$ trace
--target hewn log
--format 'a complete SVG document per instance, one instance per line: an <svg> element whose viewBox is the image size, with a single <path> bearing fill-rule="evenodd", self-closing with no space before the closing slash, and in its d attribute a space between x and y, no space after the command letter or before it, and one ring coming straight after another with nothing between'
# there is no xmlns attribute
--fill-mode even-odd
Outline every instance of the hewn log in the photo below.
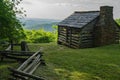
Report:
<svg viewBox="0 0 120 80"><path fill-rule="evenodd" d="M66 36L66 33L61 33L58 35Z"/></svg>
<svg viewBox="0 0 120 80"><path fill-rule="evenodd" d="M23 70L26 65L28 65L28 64L36 55L40 53L41 49L39 50L29 58L16 70Z"/></svg>
<svg viewBox="0 0 120 80"><path fill-rule="evenodd" d="M66 36L59 35L59 38L63 38L66 39Z"/></svg>
<svg viewBox="0 0 120 80"><path fill-rule="evenodd" d="M60 37L58 41L65 42L66 42L66 39L61 38Z"/></svg>
<svg viewBox="0 0 120 80"><path fill-rule="evenodd" d="M77 46L72 45L69 47L76 48L80 48Z"/></svg>
<svg viewBox="0 0 120 80"><path fill-rule="evenodd" d="M15 53L11 53L8 55L15 56L32 56L34 54L23 54Z"/></svg>
<svg viewBox="0 0 120 80"><path fill-rule="evenodd" d="M9 67L8 69L14 73L17 74L27 77L37 80L46 80L44 78L33 75L31 75L27 73L17 70L13 69Z"/></svg>
<svg viewBox="0 0 120 80"><path fill-rule="evenodd" d="M89 40L93 40L93 37L85 37L80 39L82 40L80 41Z"/></svg>
<svg viewBox="0 0 120 80"><path fill-rule="evenodd" d="M16 78L18 78L22 80L29 80L25 78L25 77L18 74L12 73L12 76ZM13 78L11 79L13 80ZM16 79L15 78L15 80L16 80Z"/></svg>
<svg viewBox="0 0 120 80"><path fill-rule="evenodd" d="M73 40L72 38L71 42L79 43L80 40Z"/></svg>
<svg viewBox="0 0 120 80"><path fill-rule="evenodd" d="M40 64L40 61L32 70L29 74L32 74L37 68Z"/></svg>
<svg viewBox="0 0 120 80"><path fill-rule="evenodd" d="M22 71L25 72L30 72L27 70L30 70L32 66L35 66L40 60L40 55L38 55L32 62L30 65L26 67L27 68Z"/></svg>
<svg viewBox="0 0 120 80"><path fill-rule="evenodd" d="M18 61L19 61L23 62L28 59L26 58L22 58L9 55L4 56L10 59L14 59Z"/></svg>
<svg viewBox="0 0 120 80"><path fill-rule="evenodd" d="M25 53L25 54L28 53L32 54L36 52L26 51L18 51L10 50L8 51L4 51L2 52L9 53L22 53L20 54Z"/></svg>
<svg viewBox="0 0 120 80"><path fill-rule="evenodd" d="M73 40L80 41L80 37L78 38L74 37L70 37L73 38L70 40Z"/></svg>
<svg viewBox="0 0 120 80"><path fill-rule="evenodd" d="M90 39L91 40L87 39L89 40L82 40L81 43L89 43L94 42Z"/></svg>
<svg viewBox="0 0 120 80"><path fill-rule="evenodd" d="M7 51L11 50L11 46L10 44L7 49L4 50Z"/></svg>
<svg viewBox="0 0 120 80"><path fill-rule="evenodd" d="M77 47L79 47L79 44L73 43L70 44L73 45Z"/></svg>
<svg viewBox="0 0 120 80"><path fill-rule="evenodd" d="M80 36L70 36L73 38L80 38Z"/></svg>
<svg viewBox="0 0 120 80"><path fill-rule="evenodd" d="M60 31L60 34L66 34L66 31Z"/></svg>

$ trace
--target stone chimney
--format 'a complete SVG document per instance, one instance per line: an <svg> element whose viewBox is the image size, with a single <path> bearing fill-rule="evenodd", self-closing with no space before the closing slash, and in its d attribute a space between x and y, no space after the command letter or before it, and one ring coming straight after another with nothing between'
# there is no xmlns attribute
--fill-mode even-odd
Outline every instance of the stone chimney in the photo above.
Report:
<svg viewBox="0 0 120 80"><path fill-rule="evenodd" d="M108 23L109 25L109 22L113 21L113 7L111 6L101 6L100 9L100 18L103 22L104 20L105 25L106 24Z"/></svg>
<svg viewBox="0 0 120 80"><path fill-rule="evenodd" d="M96 26L97 26L95 30L97 34L95 34L96 40L95 41L95 45L98 46L106 45L111 44L115 42L115 34L114 36L115 32L115 27L113 17L113 7L109 6L101 6L100 9L100 15L98 23Z"/></svg>

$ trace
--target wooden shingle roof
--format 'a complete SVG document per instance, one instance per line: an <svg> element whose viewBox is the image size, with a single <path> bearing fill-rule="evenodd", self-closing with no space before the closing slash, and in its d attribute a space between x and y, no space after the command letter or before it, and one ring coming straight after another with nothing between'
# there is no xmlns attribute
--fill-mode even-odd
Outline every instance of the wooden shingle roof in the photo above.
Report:
<svg viewBox="0 0 120 80"><path fill-rule="evenodd" d="M83 12L76 12L74 13L70 16L64 20L62 21L57 25L62 26L72 27L81 28L93 20L97 17L99 16L100 12L98 11L87 11Z"/></svg>

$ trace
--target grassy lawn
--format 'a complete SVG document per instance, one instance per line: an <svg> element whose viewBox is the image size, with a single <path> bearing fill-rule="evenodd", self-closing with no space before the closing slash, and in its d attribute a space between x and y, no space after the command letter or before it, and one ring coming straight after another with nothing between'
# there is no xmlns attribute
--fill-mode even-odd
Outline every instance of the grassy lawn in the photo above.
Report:
<svg viewBox="0 0 120 80"><path fill-rule="evenodd" d="M46 43L42 44L29 44L29 47L31 51L36 51L42 48L44 53L43 59L44 58L47 65L45 66L41 66L36 70L34 74L40 76L47 78L45 79L48 80L120 80L120 44L116 45L112 45L100 47L95 48L81 49L74 49L68 48L64 46L58 45L55 43ZM5 60L4 62L0 63L0 80L6 80L8 79L4 77L7 77L9 73L7 69L8 66L13 66L13 67L18 65L15 61ZM3 79L4 78L6 79Z"/></svg>
<svg viewBox="0 0 120 80"><path fill-rule="evenodd" d="M10 72L8 71L8 67L12 67L15 68L19 65L18 64L16 61L8 59L6 59L2 62L0 62L0 80L8 80L8 77L10 77Z"/></svg>
<svg viewBox="0 0 120 80"><path fill-rule="evenodd" d="M8 71L8 67L10 67L17 68L19 64L18 62L14 60L8 59L5 58L4 61L0 61L0 80L8 80L8 77L10 77L10 72ZM0 50L5 50L7 48L5 47L1 47L0 45ZM19 47L15 47L16 50L19 50ZM1 56L0 55L0 57L1 57Z"/></svg>
<svg viewBox="0 0 120 80"><path fill-rule="evenodd" d="M40 44L41 47L43 47L44 54L44 58L47 64L47 66L45 67L40 67L36 70L35 74L38 75L44 76L47 80L120 80L120 45L112 45L101 47L85 49L71 49L63 46L59 46L56 44L50 43L52 44Z"/></svg>

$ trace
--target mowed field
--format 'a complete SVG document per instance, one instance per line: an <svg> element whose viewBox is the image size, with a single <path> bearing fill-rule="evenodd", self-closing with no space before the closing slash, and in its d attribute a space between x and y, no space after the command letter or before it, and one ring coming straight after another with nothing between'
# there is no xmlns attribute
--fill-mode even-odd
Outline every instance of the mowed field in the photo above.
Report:
<svg viewBox="0 0 120 80"><path fill-rule="evenodd" d="M57 43L43 43L39 44L29 44L29 47L31 51L36 51L42 48L43 52L43 59L45 60L46 64L46 66L39 66L35 72L34 71L34 75L41 76L45 78L47 80L120 80L120 44L116 44L100 47L95 48L79 49L73 49L60 45L55 44ZM6 68L10 66L16 68L20 65L16 61L5 59L5 61L1 62L0 63L0 80L7 80L7 79L9 76L9 72Z"/></svg>

